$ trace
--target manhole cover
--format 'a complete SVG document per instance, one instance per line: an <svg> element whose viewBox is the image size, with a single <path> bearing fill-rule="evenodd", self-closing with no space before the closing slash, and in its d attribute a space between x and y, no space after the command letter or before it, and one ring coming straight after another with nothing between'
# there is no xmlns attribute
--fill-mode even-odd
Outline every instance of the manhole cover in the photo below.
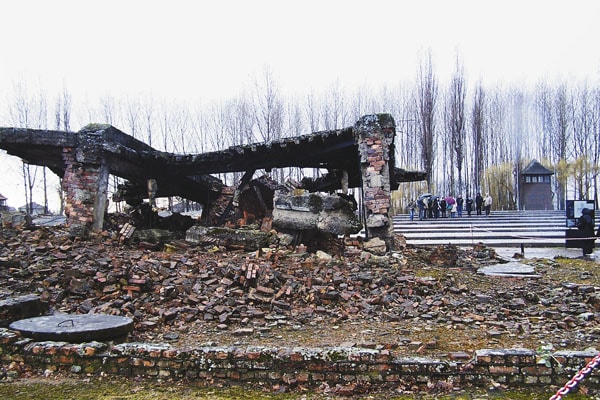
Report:
<svg viewBox="0 0 600 400"><path fill-rule="evenodd" d="M101 314L82 314L78 315L58 314L60 315L45 316L25 319L13 322L10 326L11 329L21 332L24 336L39 340L78 342L93 341L98 341L125 337L133 329L133 319L125 317Z"/></svg>

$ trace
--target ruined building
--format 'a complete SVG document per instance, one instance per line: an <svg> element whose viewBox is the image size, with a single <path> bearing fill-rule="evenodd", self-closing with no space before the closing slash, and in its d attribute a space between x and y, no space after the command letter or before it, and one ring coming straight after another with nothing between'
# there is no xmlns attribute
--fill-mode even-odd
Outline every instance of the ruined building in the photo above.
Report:
<svg viewBox="0 0 600 400"><path fill-rule="evenodd" d="M391 191L397 188L400 182L424 180L424 173L406 171L396 167L394 156L395 121L389 114L365 115L351 127L337 130L317 132L270 142L235 146L222 150L199 154L176 154L159 151L109 125L91 124L76 132L12 128L0 128L0 148L31 164L46 166L61 177L66 202L65 211L70 229L81 234L102 229L108 199L107 195L109 175L114 175L128 180L122 191L123 198L131 203L140 202L150 196L162 197L179 196L203 204L203 218L206 220L227 189L213 174L235 172L245 172L240 185L247 185L256 171L287 167L320 168L329 171L324 177L303 180L299 188L309 192L331 192L342 189L343 193L349 188L361 188L363 223L366 235L383 239L389 247L392 238ZM273 207L266 199L257 192L266 206Z"/></svg>

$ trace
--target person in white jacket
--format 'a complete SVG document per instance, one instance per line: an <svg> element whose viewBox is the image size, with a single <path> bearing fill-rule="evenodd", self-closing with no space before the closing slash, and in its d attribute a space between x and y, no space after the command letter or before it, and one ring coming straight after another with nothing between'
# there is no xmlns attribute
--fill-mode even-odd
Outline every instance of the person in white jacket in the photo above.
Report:
<svg viewBox="0 0 600 400"><path fill-rule="evenodd" d="M487 216L489 216L491 211L492 202L492 198L489 193L486 193L486 197L485 195L483 206L484 206L485 214Z"/></svg>

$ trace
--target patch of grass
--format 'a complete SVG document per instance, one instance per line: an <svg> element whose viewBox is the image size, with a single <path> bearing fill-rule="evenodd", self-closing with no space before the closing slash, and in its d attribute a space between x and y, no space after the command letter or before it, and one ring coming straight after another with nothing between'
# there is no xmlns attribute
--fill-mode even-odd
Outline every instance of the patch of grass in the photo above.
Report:
<svg viewBox="0 0 600 400"><path fill-rule="evenodd" d="M581 259L567 258L558 257L552 260L548 259L541 259L529 260L529 263L533 263L549 275L552 280L563 282L570 282L578 284L583 284L596 285L600 284L600 263L593 261Z"/></svg>
<svg viewBox="0 0 600 400"><path fill-rule="evenodd" d="M0 398L8 400L34 399L89 400L184 400L194 399L215 400L267 400L271 399L284 400L323 400L337 397L341 399L402 400L463 400L486 399L518 399L538 400L547 399L556 392L550 390L532 389L509 390L493 389L471 389L448 394L410 394L400 395L391 391L370 393L352 397L338 396L300 389L290 393L279 393L267 392L258 388L248 388L240 386L224 387L198 387L191 383L171 382L165 383L145 381L137 382L123 378L111 377L110 381L97 378L79 380L75 378L55 377L53 378L28 378L9 383L0 383ZM572 400L591 399L590 395L584 386L581 393L569 394L568 398Z"/></svg>
<svg viewBox="0 0 600 400"><path fill-rule="evenodd" d="M215 400L251 399L264 400L276 398L284 400L301 398L299 394L276 394L263 392L258 389L250 389L242 387L229 387L225 388L213 387L198 387L191 384L174 383L140 382L111 377L111 381L101 380L94 380L78 381L74 379L61 379L45 380L37 379L33 380L25 379L16 382L0 384L0 398L8 400L43 399L51 400L55 399L66 400L166 400L200 399ZM318 394L311 395L303 394L305 399L322 399L323 397Z"/></svg>

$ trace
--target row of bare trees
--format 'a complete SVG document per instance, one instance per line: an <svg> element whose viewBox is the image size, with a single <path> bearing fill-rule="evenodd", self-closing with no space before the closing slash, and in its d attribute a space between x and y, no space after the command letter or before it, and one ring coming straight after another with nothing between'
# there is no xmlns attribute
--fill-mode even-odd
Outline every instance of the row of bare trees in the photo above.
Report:
<svg viewBox="0 0 600 400"><path fill-rule="evenodd" d="M40 90L32 95L22 82L11 88L0 88L0 94L6 94L8 107L0 117L0 125L46 129L70 130L94 122L108 123L160 150L179 153L200 153L242 144L275 140L285 137L352 126L362 115L381 112L393 114L397 124L396 163L403 168L427 171L427 181L402 185L399 193L403 203L425 191L443 195L474 194L478 192L491 192L497 208L512 209L517 207L519 194L515 176L534 158L555 172L554 189L556 207L562 208L566 198L596 199L598 195L598 175L600 151L600 86L587 81L551 83L543 80L532 86L486 86L482 80L469 85L462 61L457 57L454 72L448 82L439 82L430 53L418 65L414 80L376 89L363 86L350 92L338 81L322 91L291 95L285 94L271 70L265 67L237 97L208 104L197 104L159 100L152 98L120 98L106 95L95 103L76 102L66 87L61 93L50 95ZM26 203L32 203L36 187L46 186L45 170L23 163L23 178ZM314 174L320 171L279 170L274 173L278 179L301 178L303 174ZM229 185L240 179L237 173L221 176ZM48 187L40 191L47 207Z"/></svg>
<svg viewBox="0 0 600 400"><path fill-rule="evenodd" d="M415 105L417 112L417 133L421 150L420 166L428 172L427 190L443 195L474 194L478 192L489 192L496 199L495 206L502 209L516 209L519 203L517 177L524 167L534 158L554 172L554 203L556 208L563 209L566 199L598 199L598 182L600 147L600 86L587 81L550 83L543 80L531 86L486 87L481 80L470 89L467 85L464 68L458 58L455 70L446 86L438 84L430 57L425 59L419 69ZM413 197L415 193L408 192L404 198Z"/></svg>

